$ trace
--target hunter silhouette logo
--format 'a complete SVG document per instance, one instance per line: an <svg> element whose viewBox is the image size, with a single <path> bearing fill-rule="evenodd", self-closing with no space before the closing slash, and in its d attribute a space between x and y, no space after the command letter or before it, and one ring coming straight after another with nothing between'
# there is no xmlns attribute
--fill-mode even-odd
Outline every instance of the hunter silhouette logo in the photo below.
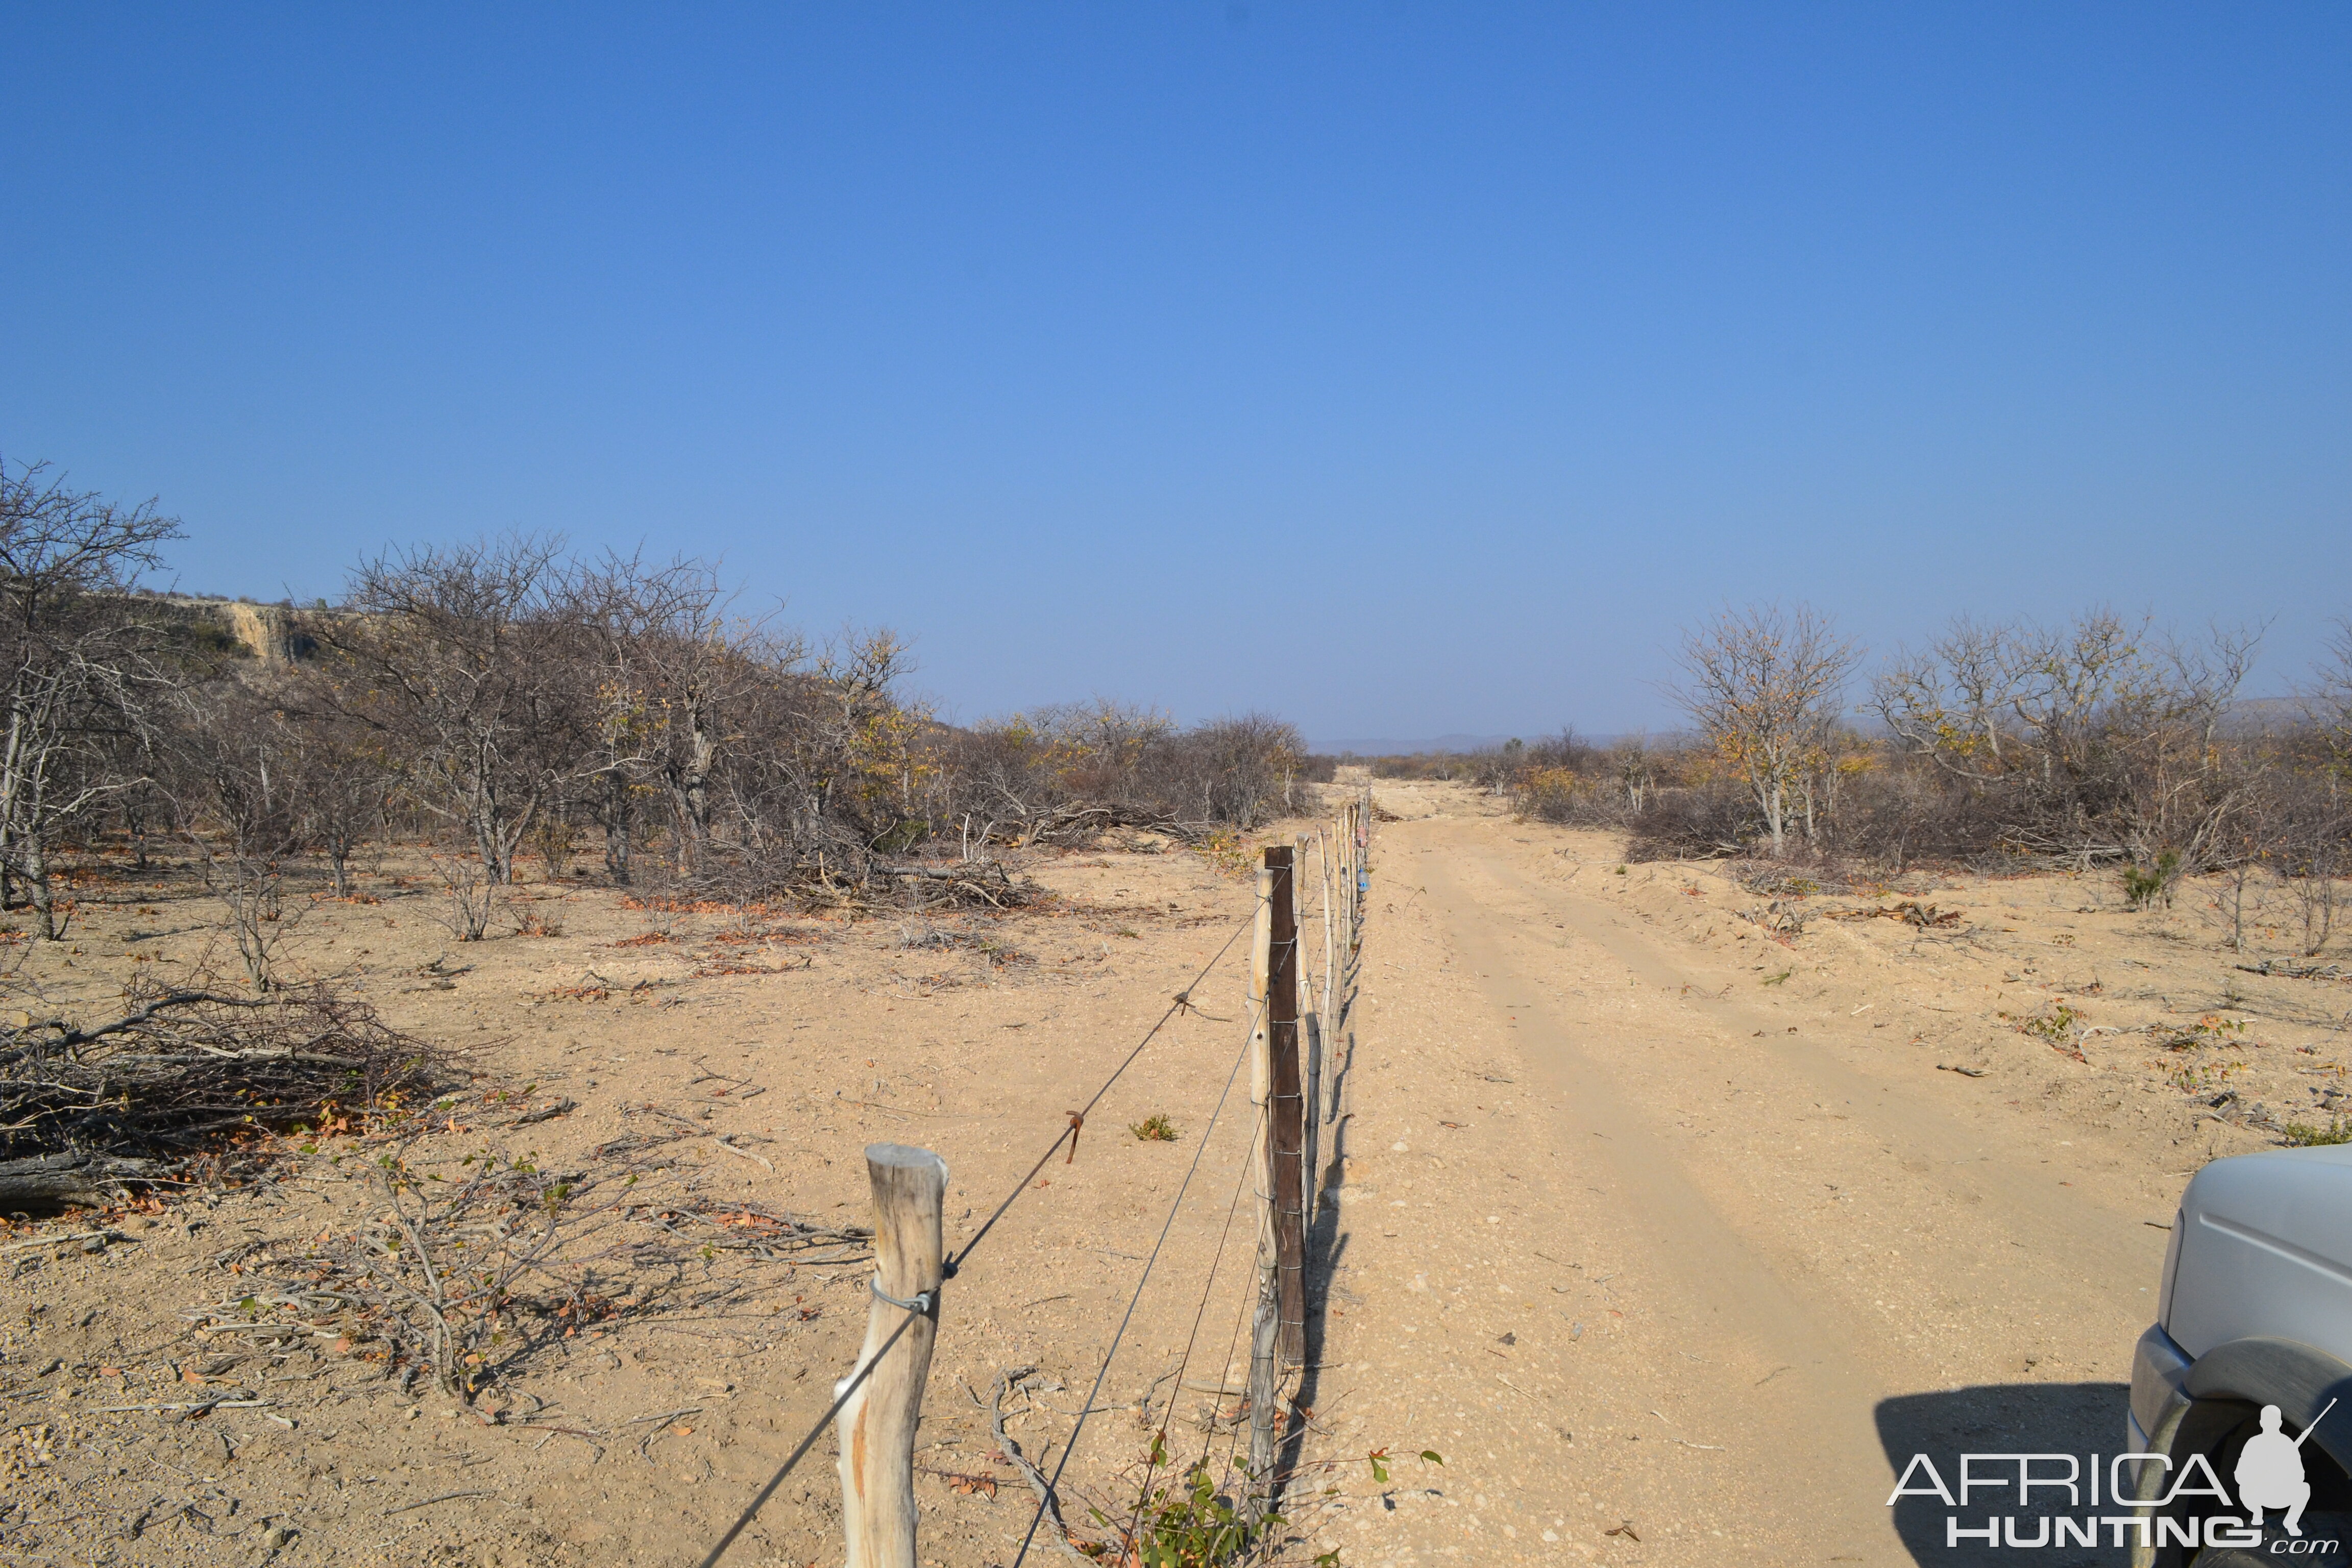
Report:
<svg viewBox="0 0 2352 1568"><path fill-rule="evenodd" d="M2301 1537L2300 1521L2312 1492L2305 1472L2301 1446L2337 1401L2334 1399L2305 1428L2301 1436L2290 1439L2281 1431L2282 1413L2276 1405L2264 1405L2260 1414L2261 1431L2246 1442L2232 1473L2239 1488L2241 1506L2248 1511L2250 1527L2261 1528L2264 1510L2274 1508L2285 1510L2284 1523L2290 1536Z"/></svg>
<svg viewBox="0 0 2352 1568"><path fill-rule="evenodd" d="M1965 1453L1958 1456L1957 1484L1947 1483L1928 1454L1913 1454L1886 1504L1913 1510L1906 1533L1923 1546L1935 1524L1905 1500L1932 1499L1943 1505L1942 1544L1949 1550L1978 1542L1987 1548L2064 1550L2073 1547L2133 1547L2137 1553L2265 1547L2265 1514L2277 1510L2287 1538L2268 1540L2265 1554L2296 1558L2317 1555L2342 1560L2344 1540L2305 1536L2302 1522L2313 1493L2302 1446L2339 1401L2331 1399L2296 1438L2284 1435L2281 1408L2265 1405L2259 1413L2260 1428L2240 1449L2232 1474L2242 1519L2231 1513L2231 1495L2206 1453L2191 1453L2179 1462L2161 1451L2080 1456L2059 1453ZM1969 1517L1977 1493L1990 1491L2000 1499L1997 1511Z"/></svg>

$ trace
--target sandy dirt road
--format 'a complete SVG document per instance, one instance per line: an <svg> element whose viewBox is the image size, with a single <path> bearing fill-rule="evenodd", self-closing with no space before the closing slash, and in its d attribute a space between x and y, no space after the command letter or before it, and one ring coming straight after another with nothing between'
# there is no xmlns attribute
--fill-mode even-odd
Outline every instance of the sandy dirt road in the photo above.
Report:
<svg viewBox="0 0 2352 1568"><path fill-rule="evenodd" d="M1381 801L1408 818L1382 829L1356 1034L1332 1312L1317 1394L1327 1415L1322 1453L1440 1451L1444 1468L1405 1460L1384 1489L1360 1476L1318 1543L1342 1547L1344 1562L1948 1563L1942 1510L1898 1520L1885 1500L1909 1455L1990 1451L2112 1453L2118 1445L2132 1342L2150 1319L2173 1193L2210 1151L2178 1117L2099 1121L1940 1070L1906 1016L1912 980L1865 961L1801 963L1761 944L1725 953L1668 933L1616 894L1615 868L1573 862L1559 835L1483 814L1465 791L1382 787ZM2105 1548L2044 1554L2052 1562L2121 1562Z"/></svg>

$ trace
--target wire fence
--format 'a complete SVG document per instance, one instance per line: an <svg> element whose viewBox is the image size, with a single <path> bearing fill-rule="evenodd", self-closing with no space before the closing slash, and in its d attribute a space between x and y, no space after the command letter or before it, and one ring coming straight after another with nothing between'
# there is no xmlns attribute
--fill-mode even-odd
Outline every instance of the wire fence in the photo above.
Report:
<svg viewBox="0 0 2352 1568"><path fill-rule="evenodd" d="M1247 1058L1250 1037L1255 1035L1265 1010L1261 1003L1236 1054L1211 1117L1199 1140L1192 1161L1170 1208L1094 1382L1046 1489L1047 1496L1040 1499L1013 1566L1021 1568L1072 1455L1076 1453L1101 1391L1180 1210L1209 1146L1210 1137L1230 1098L1233 1085Z"/></svg>
<svg viewBox="0 0 2352 1568"><path fill-rule="evenodd" d="M1194 995L1247 934L1256 931L1252 1010L1242 1040L1118 1320L1050 1479L1024 1464L1039 1496L1013 1566L1023 1568L1050 1514L1063 1549L1076 1554L1060 1508L1060 1489L1185 1203L1192 1193L1244 1067L1256 1058L1252 1091L1257 1111L1200 1293L1150 1456L1109 1561L1130 1561L1148 1530L1154 1478L1175 1469L1166 1447L1170 1415L1180 1401L1245 1194L1255 1193L1259 1212L1255 1290L1242 1289L1225 1352L1218 1404L1227 1397L1244 1321L1262 1319L1257 1339L1272 1343L1264 1321L1274 1299L1276 1269L1304 1262L1275 1258L1273 1192L1266 1166L1274 1099L1265 1072L1273 1001L1267 952L1287 939L1301 960L1288 973L1313 1016L1318 988L1337 1006L1322 1022L1323 1054L1333 1063L1332 1104L1336 1113L1340 1063L1332 1051L1352 998L1341 978L1352 973L1361 910L1361 867L1370 839L1369 791L1316 839L1321 873L1324 977L1318 981L1301 930L1276 934L1271 928L1276 856L1271 852L1251 910L1108 1074L961 1246L939 1258L940 1279L954 1279L1058 1152L1076 1144L1087 1119L1171 1022L1196 1008ZM873 1294L904 1311L899 1321L871 1353L863 1353L830 1405L701 1561L700 1568L713 1568L917 1322L940 1312L938 1289L904 1300L885 1295L877 1276ZM1215 1489L1221 1496L1234 1491L1244 1427L1237 1411L1228 1422L1213 1405L1190 1475L1205 1473L1221 1426L1232 1433ZM1245 1406L1255 1453L1276 1418L1272 1382L1254 1343L1252 1384ZM1244 1473L1239 1479L1253 1495L1252 1518L1269 1516L1276 1475ZM1280 904L1295 911L1297 866L1284 856ZM1311 1124L1319 1110L1311 1071L1302 1116Z"/></svg>

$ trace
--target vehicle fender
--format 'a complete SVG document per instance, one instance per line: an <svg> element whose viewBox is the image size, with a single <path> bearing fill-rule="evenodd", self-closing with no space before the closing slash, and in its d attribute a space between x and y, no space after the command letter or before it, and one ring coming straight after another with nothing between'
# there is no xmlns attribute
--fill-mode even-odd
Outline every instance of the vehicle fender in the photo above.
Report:
<svg viewBox="0 0 2352 1568"><path fill-rule="evenodd" d="M2267 1337L2248 1337L2219 1345L2195 1360L2183 1382L2183 1392L2198 1402L2241 1401L2252 1405L2277 1405L2285 1422L2298 1430L2308 1429L2332 1399L2337 1403L2314 1432L2312 1440L2346 1470L2352 1473L2352 1366L2330 1353L2295 1341Z"/></svg>
<svg viewBox="0 0 2352 1568"><path fill-rule="evenodd" d="M2158 1322L2145 1331L2135 1349L2130 1398L2131 1427L2135 1439L2154 1452L2170 1453L2173 1431L2192 1401L2182 1386L2195 1360L2171 1340Z"/></svg>

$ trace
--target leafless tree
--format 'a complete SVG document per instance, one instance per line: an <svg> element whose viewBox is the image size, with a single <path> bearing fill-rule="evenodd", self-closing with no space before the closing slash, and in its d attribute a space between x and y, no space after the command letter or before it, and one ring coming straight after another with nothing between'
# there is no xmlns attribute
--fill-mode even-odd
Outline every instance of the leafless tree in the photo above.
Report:
<svg viewBox="0 0 2352 1568"><path fill-rule="evenodd" d="M2352 616L2338 621L2312 681L2303 693L2306 718L2326 743L2336 776L2352 776Z"/></svg>
<svg viewBox="0 0 2352 1568"><path fill-rule="evenodd" d="M569 781L593 772L592 697L581 679L593 666L569 601L560 540L514 537L489 543L424 548L376 557L353 573L343 616L320 618L313 633L331 652L330 680L338 711L377 731L407 795L418 806L452 823L469 838L494 886L512 881L514 856L538 815Z"/></svg>
<svg viewBox="0 0 2352 1568"><path fill-rule="evenodd" d="M459 942L484 941L499 908L499 886L492 881L486 865L476 854L461 853L431 856L431 866L443 889L443 901L433 916Z"/></svg>
<svg viewBox="0 0 2352 1568"><path fill-rule="evenodd" d="M1669 689L1723 761L1742 780L1761 816L1772 856L1783 856L1790 830L1803 814L1807 776L1818 768L1840 713L1840 695L1859 662L1861 651L1837 636L1829 616L1801 605L1790 610L1773 605L1742 610L1728 609L1684 637L1678 661L1683 678Z"/></svg>
<svg viewBox="0 0 2352 1568"><path fill-rule="evenodd" d="M254 989L268 993L278 984L278 957L305 906L287 901L288 863L301 851L300 732L266 693L234 677L184 688L177 695L165 765L184 838L193 850L210 890L223 906L226 929Z"/></svg>
<svg viewBox="0 0 2352 1568"><path fill-rule="evenodd" d="M1637 813L1643 809L1647 797L1656 784L1656 765L1647 734L1637 733L1620 742L1609 752L1613 763L1612 772L1622 793L1623 805L1628 811Z"/></svg>
<svg viewBox="0 0 2352 1568"><path fill-rule="evenodd" d="M2344 899L2342 879L2352 864L2352 619L2340 620L2303 695L2305 732L2315 744L2290 773L2299 784L2293 826L2282 847L2282 876L2295 904L2302 926L2301 952L2306 957L2318 955L2329 940Z"/></svg>
<svg viewBox="0 0 2352 1568"><path fill-rule="evenodd" d="M731 595L709 564L685 560L650 570L635 558L610 557L580 575L573 595L583 622L595 629L602 658L597 693L599 757L594 770L608 795L640 781L656 787L670 808L679 874L693 875L710 851L716 783L727 760L721 752L747 734L747 709L780 700L807 655L799 638L777 632L766 622L730 615ZM625 836L632 816L622 801L613 823ZM627 850L625 839L615 858L625 875Z"/></svg>
<svg viewBox="0 0 2352 1568"><path fill-rule="evenodd" d="M2305 815L2287 824L2275 847L2272 867L2297 915L2302 931L2297 949L2304 957L2316 956L2330 941L2344 898L2342 879L2352 858L2346 847L2352 832L2340 809L2326 809L2323 814Z"/></svg>
<svg viewBox="0 0 2352 1568"><path fill-rule="evenodd" d="M383 753L381 738L330 711L310 716L288 761L297 804L296 830L302 842L326 858L335 896L350 895L352 857L382 830L396 773Z"/></svg>
<svg viewBox="0 0 2352 1568"><path fill-rule="evenodd" d="M2233 852L2232 816L2247 805L2252 775L2216 742L2259 644L2261 630L2217 628L2201 642L2177 638L2145 617L2136 623L2101 608L2054 629L2019 622L1989 626L1963 620L1923 652L1901 656L1874 679L1871 707L1908 754L1927 761L1960 784L1999 797L1998 814L2020 848L2089 861L2122 859L2165 877L2227 863Z"/></svg>
<svg viewBox="0 0 2352 1568"><path fill-rule="evenodd" d="M1296 726L1269 714L1253 711L1203 722L1185 733L1171 761L1199 791L1202 815L1209 821L1233 824L1247 833L1276 815L1299 808L1298 784L1307 750Z"/></svg>
<svg viewBox="0 0 2352 1568"><path fill-rule="evenodd" d="M42 939L59 936L49 862L58 830L99 801L138 785L142 773L116 764L143 753L153 696L169 679L162 657L163 636L130 594L142 575L160 564L159 546L183 534L178 520L161 515L152 500L129 507L76 489L41 463L12 468L0 460L0 657L7 660L7 729L0 745L0 902L20 884L29 895Z"/></svg>

